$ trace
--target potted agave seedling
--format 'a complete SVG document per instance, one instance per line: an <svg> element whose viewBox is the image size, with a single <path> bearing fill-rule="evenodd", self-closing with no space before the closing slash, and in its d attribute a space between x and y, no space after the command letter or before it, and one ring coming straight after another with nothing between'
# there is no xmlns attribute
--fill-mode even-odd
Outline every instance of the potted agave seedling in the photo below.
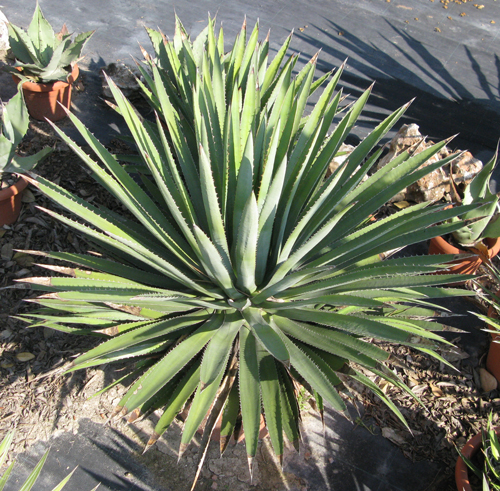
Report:
<svg viewBox="0 0 500 491"><path fill-rule="evenodd" d="M481 481L481 487L477 491L500 491L500 444L499 440L500 432L500 428L494 428L493 423L493 412L488 415L487 428L468 441L462 450L460 456L457 460L455 471L456 482L458 491L473 491L474 487L471 487L469 476L469 469L477 475ZM481 458L484 462L481 468L474 464L473 459L482 451Z"/></svg>
<svg viewBox="0 0 500 491"><path fill-rule="evenodd" d="M367 219L399 191L454 157L421 167L447 143L443 141L414 156L405 151L386 166L364 180L382 152L375 147L406 110L407 104L383 120L325 181L328 165L353 127L370 94L370 88L340 115L342 92L335 89L343 68L328 73L314 83L316 55L294 76L295 56L285 56L290 38L268 64L269 38L259 42L258 24L248 39L245 24L229 52L224 53L224 32L216 33L211 18L206 29L192 42L178 20L176 34L171 42L155 31L149 30L155 52L144 67L145 93L157 110L157 121L143 120L111 80L110 85L118 110L130 128L141 162L131 175L72 113L68 115L96 156L92 158L54 125L56 131L92 170L98 181L129 210L126 217L103 206L97 207L33 172L29 181L77 219L50 209L45 211L85 235L102 251L101 255L30 251L45 257L72 263L64 266L44 265L61 275L20 280L41 291L41 295L30 300L44 309L23 315L34 326L41 325L66 332L104 336L103 343L73 360L69 371L135 358L135 379L114 411L133 420L159 408L163 411L148 445L154 444L181 411L187 412L179 452L181 456L205 419L198 472L216 421L221 419L221 451L242 422L250 472L257 448L261 417L265 420L274 451L282 459L285 437L296 446L300 438L296 387L306 386L321 411L325 402L348 417L343 391L353 381L366 385L394 410L402 422L405 418L363 371L370 371L412 393L387 365L392 356L373 340L403 344L439 357L434 350L447 344L436 332L445 327L431 319L435 309L427 304L432 298L465 294L462 290L440 287L452 281L465 281L470 275L433 274L456 256L391 257L381 261L378 254L458 229L463 225L447 220L477 207L473 204L452 209L421 203L374 222ZM321 88L317 104L306 114L308 96Z"/></svg>
<svg viewBox="0 0 500 491"><path fill-rule="evenodd" d="M30 115L34 118L43 121L47 118L52 121L58 121L66 116L63 106L69 109L71 102L72 85L78 77L79 73L77 62L81 55L82 49L94 31L89 31L78 35L72 42L72 36L64 25L61 31L56 34L44 16L37 2L34 14L27 31L8 22L9 42L16 61L13 67L6 67L12 73L15 83L22 81L22 87Z"/></svg>
<svg viewBox="0 0 500 491"><path fill-rule="evenodd" d="M473 253L461 260L452 268L454 272L472 274L476 272L481 264L497 255L500 250L500 217L499 196L490 192L490 179L496 164L497 152L493 157L465 188L462 201L462 205L477 203L479 207L453 219L454 221L463 223L463 227L451 234L451 240L454 244L449 242L442 236L431 239L429 249L429 254L458 254Z"/></svg>
<svg viewBox="0 0 500 491"><path fill-rule="evenodd" d="M6 104L2 106L2 112L0 134L0 226L12 224L20 214L22 193L28 183L20 173L29 170L50 152L50 148L46 148L31 156L21 157L16 154L16 150L28 130L29 122L29 116L23 98L22 92L18 91L14 97Z"/></svg>

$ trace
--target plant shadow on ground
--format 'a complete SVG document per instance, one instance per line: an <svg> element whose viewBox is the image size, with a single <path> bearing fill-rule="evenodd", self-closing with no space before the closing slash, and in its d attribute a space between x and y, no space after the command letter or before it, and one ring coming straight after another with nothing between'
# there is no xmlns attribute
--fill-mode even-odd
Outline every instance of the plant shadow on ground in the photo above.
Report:
<svg viewBox="0 0 500 491"><path fill-rule="evenodd" d="M468 61L470 68L464 66L463 70L474 71L478 84L488 97L484 99L475 99L470 92L428 48L409 33L395 26L389 20L385 20L394 34L390 39L384 38L399 56L385 53L373 42L366 42L333 21L328 21L331 28L327 32L313 25L309 27L317 33L296 32L294 36L322 51L317 68L324 73L332 69L331 60L345 60L346 53L353 53L347 61L347 67L340 82L345 92L356 97L369 86L367 79L376 80L367 109L358 124L361 128L368 129L392 111L415 97L416 99L398 124L417 123L423 133L434 139L443 139L459 133L451 145L477 153L486 150L494 151L500 136L497 123L500 116L500 89L497 84L500 77L500 57L494 55L497 74L488 78L475 59L471 49L463 45L464 65ZM364 79L352 71L363 74ZM402 57L405 63L397 61Z"/></svg>

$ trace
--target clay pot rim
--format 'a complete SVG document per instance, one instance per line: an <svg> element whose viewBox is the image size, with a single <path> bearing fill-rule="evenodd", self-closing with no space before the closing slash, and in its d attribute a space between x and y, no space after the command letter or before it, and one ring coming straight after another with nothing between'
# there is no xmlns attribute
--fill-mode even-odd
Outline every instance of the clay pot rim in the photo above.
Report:
<svg viewBox="0 0 500 491"><path fill-rule="evenodd" d="M79 75L79 68L77 63L75 63L70 74L69 74L67 78L67 82L61 81L57 81L44 83L40 83L27 80L23 82L22 86L23 88L33 92L46 92L63 88L74 83ZM14 74L12 76L16 85L22 80ZM21 71L21 67L15 67L17 71Z"/></svg>
<svg viewBox="0 0 500 491"><path fill-rule="evenodd" d="M21 193L28 185L28 181L20 174L17 182L4 189L0 190L0 201L8 200L8 199Z"/></svg>
<svg viewBox="0 0 500 491"><path fill-rule="evenodd" d="M447 253L452 254L470 254L470 251L463 250L456 247L451 244L441 236L438 236L431 239L433 241L442 249ZM488 238L484 239L484 241L488 247L488 256L490 259L496 256L500 251L500 237L498 238Z"/></svg>
<svg viewBox="0 0 500 491"><path fill-rule="evenodd" d="M465 463L461 456L459 456L456 463L455 472L455 478L458 491L472 491L469 481L468 467ZM481 449L482 445L482 431L472 437L464 446L461 452L462 455L469 459ZM494 428L497 435L500 437L500 426Z"/></svg>

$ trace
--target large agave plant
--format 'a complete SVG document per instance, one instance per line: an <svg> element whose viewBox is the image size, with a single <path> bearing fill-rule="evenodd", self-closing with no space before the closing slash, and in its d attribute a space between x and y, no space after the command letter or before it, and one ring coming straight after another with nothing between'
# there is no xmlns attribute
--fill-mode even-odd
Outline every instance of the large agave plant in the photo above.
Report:
<svg viewBox="0 0 500 491"><path fill-rule="evenodd" d="M441 142L414 156L405 152L364 181L382 151L373 149L405 111L406 105L392 114L367 136L334 174L324 180L326 169L355 123L369 95L369 89L339 117L332 132L328 133L339 111L342 95L335 90L342 69L326 75L318 102L306 116L305 110L309 95L319 84L313 81L316 56L293 78L294 58L284 58L289 39L269 66L267 61L268 41L259 44L257 27L247 42L245 26L228 54L222 55L223 34L215 35L213 21L193 43L179 24L173 45L150 31L157 50L169 52L162 60L150 58L145 89L158 112L156 122L143 121L113 82L109 82L119 110L128 124L142 162L133 177L71 113L70 117L98 158L97 163L55 126L56 130L90 168L98 181L130 211L128 216L86 202L40 176L32 175L33 184L87 224L51 210L46 212L89 237L103 254L37 253L72 263L77 267L44 266L65 276L23 279L46 293L33 300L43 308L38 314L26 314L36 324L72 333L106 336L104 343L75 359L69 371L136 357L136 379L115 410L134 418L160 407L163 412L149 443L156 441L183 408L189 408L182 435L181 455L206 417L204 444L221 416L221 451L242 420L250 468L256 452L262 413L276 454L283 456L284 436L296 446L300 436L296 388L303 384L314 396L321 411L324 400L338 411L347 414L342 392L352 379L369 387L404 418L366 374L367 370L409 391L385 364L391 356L374 341L392 342L413 347L434 356L442 324L427 319L435 310L427 300L464 292L439 286L469 277L435 273L451 256L404 257L381 260L379 254L458 229L461 225L445 221L474 207L468 205L453 209L417 204L376 222L368 219L392 196L427 173L450 161L453 157L421 167L446 144ZM171 72L166 60L177 64Z"/></svg>

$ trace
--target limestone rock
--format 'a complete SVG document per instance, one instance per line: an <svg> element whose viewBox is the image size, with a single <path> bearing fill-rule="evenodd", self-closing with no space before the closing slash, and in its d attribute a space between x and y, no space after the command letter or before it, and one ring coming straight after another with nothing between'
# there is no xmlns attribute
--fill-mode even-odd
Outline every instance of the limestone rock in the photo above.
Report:
<svg viewBox="0 0 500 491"><path fill-rule="evenodd" d="M454 190L450 181L450 173L451 173L455 187L463 189L483 167L482 162L474 158L470 152L466 152L455 159L449 164L434 171L417 181L394 197L391 201L400 201L404 200L417 202L436 201L444 198ZM433 142L426 142L420 133L418 125L412 124L402 126L389 145L389 151L380 161L377 166L378 170L384 166L400 153L411 148L413 154L417 154L431 146ZM423 165L427 166L449 156L452 152L445 146L434 156Z"/></svg>
<svg viewBox="0 0 500 491"><path fill-rule="evenodd" d="M127 98L134 97L140 93L140 88L136 80L140 75L139 71L135 68L122 63L117 64L115 63L111 63L103 70L114 82ZM108 99L113 99L113 96L106 80L103 74L101 73L103 96Z"/></svg>
<svg viewBox="0 0 500 491"><path fill-rule="evenodd" d="M9 22L5 15L0 10L0 51L6 51L10 49L8 30L7 25Z"/></svg>
<svg viewBox="0 0 500 491"><path fill-rule="evenodd" d="M337 169L337 168L343 164L356 147L351 145L342 143L337 153L342 153L344 154L333 158L329 165L326 173L325 178L327 178L333 174ZM365 175L362 180L363 183L369 177ZM357 171L360 167L359 165L355 171Z"/></svg>
<svg viewBox="0 0 500 491"><path fill-rule="evenodd" d="M346 153L343 155L341 155L332 159L330 163L325 177L328 178L332 174L333 174L338 167L343 164L355 148L354 146L342 143L337 153Z"/></svg>
<svg viewBox="0 0 500 491"><path fill-rule="evenodd" d="M408 125L403 125L391 141L389 145L389 151L378 163L377 168L379 169L383 167L397 155L414 145L423 138L419 130L419 126L415 124L410 124Z"/></svg>
<svg viewBox="0 0 500 491"><path fill-rule="evenodd" d="M405 196L407 200L418 202L439 200L452 192L452 186L450 180L450 165L454 183L457 188L464 188L483 167L482 162L474 158L470 152L466 152L459 157L453 160L450 164L436 170L419 180L407 188ZM433 161L438 160L433 158L426 165Z"/></svg>
<svg viewBox="0 0 500 491"><path fill-rule="evenodd" d="M489 392L496 389L498 385L496 378L485 369L483 368L479 368L481 387L484 392Z"/></svg>

